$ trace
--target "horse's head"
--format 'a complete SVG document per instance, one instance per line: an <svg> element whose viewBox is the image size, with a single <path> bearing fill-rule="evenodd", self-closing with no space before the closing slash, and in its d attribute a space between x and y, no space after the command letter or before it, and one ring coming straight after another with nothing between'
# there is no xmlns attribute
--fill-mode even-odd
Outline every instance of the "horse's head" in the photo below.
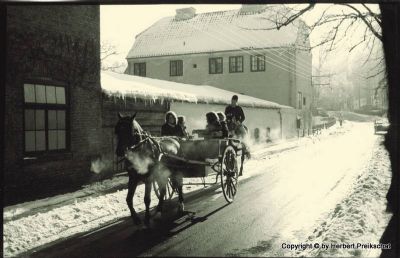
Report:
<svg viewBox="0 0 400 258"><path fill-rule="evenodd" d="M126 149L135 145L139 143L142 138L142 134L143 130L135 119L136 113L132 116L123 116L118 112L118 121L115 127L115 133L117 137L117 143L116 154L121 157L124 156Z"/></svg>

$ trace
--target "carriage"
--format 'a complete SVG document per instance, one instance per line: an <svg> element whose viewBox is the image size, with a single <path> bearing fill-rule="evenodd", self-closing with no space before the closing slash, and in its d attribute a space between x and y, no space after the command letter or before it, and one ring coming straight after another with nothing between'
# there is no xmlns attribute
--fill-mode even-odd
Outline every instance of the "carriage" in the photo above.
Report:
<svg viewBox="0 0 400 258"><path fill-rule="evenodd" d="M244 155L243 143L239 140L234 138L216 139L206 139L202 138L196 139L179 139L180 147L179 155L163 154L160 161L174 173L180 173L183 178L201 178L203 183L187 183L184 185L214 185L220 183L224 197L228 203L233 202L237 192L238 177L241 175L243 169ZM165 199L171 199L176 191L173 183L169 180L166 191ZM160 197L159 185L153 180L153 188L157 197ZM208 184L204 178L215 175L215 181Z"/></svg>

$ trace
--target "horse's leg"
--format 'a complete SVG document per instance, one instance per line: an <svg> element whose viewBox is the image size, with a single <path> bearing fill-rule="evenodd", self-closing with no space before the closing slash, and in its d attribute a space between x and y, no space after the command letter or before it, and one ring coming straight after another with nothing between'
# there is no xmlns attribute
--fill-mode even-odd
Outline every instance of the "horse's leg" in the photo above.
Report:
<svg viewBox="0 0 400 258"><path fill-rule="evenodd" d="M158 178L157 177L156 181L159 187L159 201L156 210L158 212L162 212L162 209L164 200L166 193L166 185L168 182L169 181L165 182L166 180Z"/></svg>
<svg viewBox="0 0 400 258"><path fill-rule="evenodd" d="M133 206L133 198L137 185L138 181L137 177L133 176L134 175L129 175L128 190L126 201L130 211L133 222L137 225L138 225L142 222L141 221L135 210Z"/></svg>
<svg viewBox="0 0 400 258"><path fill-rule="evenodd" d="M183 189L183 179L182 175L173 175L171 179L173 180L173 184L178 193L179 206L178 211L180 213L182 213L184 210L184 206Z"/></svg>
<svg viewBox="0 0 400 258"><path fill-rule="evenodd" d="M149 225L150 217L150 210L151 196L152 184L150 179L147 179L145 183L145 191L144 200L146 209L145 214L145 221L146 225Z"/></svg>

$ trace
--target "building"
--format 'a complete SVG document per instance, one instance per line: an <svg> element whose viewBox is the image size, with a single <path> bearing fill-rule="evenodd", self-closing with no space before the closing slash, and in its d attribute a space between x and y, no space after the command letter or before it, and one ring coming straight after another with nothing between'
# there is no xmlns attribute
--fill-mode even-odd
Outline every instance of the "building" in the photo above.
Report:
<svg viewBox="0 0 400 258"><path fill-rule="evenodd" d="M310 45L308 37L308 28L302 20L283 27L279 30L270 30L275 25L267 19L275 13L284 10L281 5L243 5L242 9L196 14L194 8L177 9L175 16L163 18L136 36L135 41L127 56L128 66L125 73L129 74L197 85L208 85L278 103L296 108L306 121L303 125L309 125L311 121L309 111L312 100L311 71L312 54L307 49Z"/></svg>
<svg viewBox="0 0 400 258"><path fill-rule="evenodd" d="M74 5L7 5L7 31L5 103L5 142L4 203L8 204L47 196L52 193L58 193L69 190L91 180L92 176L90 170L91 160L102 150L102 129L99 44L100 27L99 6Z"/></svg>

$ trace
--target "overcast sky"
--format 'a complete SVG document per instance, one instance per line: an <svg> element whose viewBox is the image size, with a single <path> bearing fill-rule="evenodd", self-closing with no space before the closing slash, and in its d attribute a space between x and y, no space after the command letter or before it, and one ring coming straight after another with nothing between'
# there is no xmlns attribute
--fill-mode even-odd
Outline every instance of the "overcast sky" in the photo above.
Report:
<svg viewBox="0 0 400 258"><path fill-rule="evenodd" d="M146 29L161 18L175 15L175 10L179 8L190 7L195 7L197 13L209 12L223 10L239 9L241 5L192 5L103 5L100 7L101 17L101 41L106 41L116 46L119 54L110 59L109 62L125 62L125 57L132 46L136 35ZM349 52L344 50L339 53L335 53L334 58L330 58L331 66L335 67L339 67L343 70L347 65L349 57ZM328 5L324 4L318 4L313 10L301 18L308 23L318 18ZM311 34L311 43L318 41L326 31L316 31ZM362 25L359 30L354 32L345 43L346 44L357 38L357 33L362 34ZM313 65L316 66L318 62L319 49L312 51L313 57ZM340 12L342 7L334 6L331 11ZM374 9L377 8L377 5L370 7Z"/></svg>

